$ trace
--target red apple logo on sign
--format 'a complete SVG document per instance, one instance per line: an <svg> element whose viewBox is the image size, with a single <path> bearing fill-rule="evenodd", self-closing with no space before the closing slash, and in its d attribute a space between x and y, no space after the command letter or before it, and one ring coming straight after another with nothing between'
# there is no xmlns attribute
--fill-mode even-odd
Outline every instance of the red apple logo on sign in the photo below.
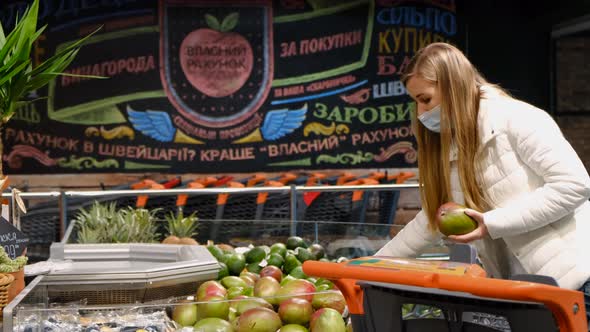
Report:
<svg viewBox="0 0 590 332"><path fill-rule="evenodd" d="M200 28L188 34L181 44L180 53L181 66L188 81L200 92L211 97L223 97L233 94L243 86L249 77L253 66L253 53L250 43L241 35L230 31L238 25L239 13L231 13L220 23L213 15L205 14L205 19L209 28Z"/></svg>

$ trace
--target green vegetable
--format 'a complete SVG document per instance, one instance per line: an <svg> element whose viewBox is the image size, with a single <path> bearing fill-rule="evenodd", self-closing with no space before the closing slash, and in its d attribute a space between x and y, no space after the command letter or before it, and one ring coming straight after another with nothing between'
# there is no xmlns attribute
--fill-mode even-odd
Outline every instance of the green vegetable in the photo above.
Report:
<svg viewBox="0 0 590 332"><path fill-rule="evenodd" d="M25 256L21 256L17 257L13 260L5 253L4 247L0 246L0 273L9 273L16 272L22 269L26 264L29 259Z"/></svg>

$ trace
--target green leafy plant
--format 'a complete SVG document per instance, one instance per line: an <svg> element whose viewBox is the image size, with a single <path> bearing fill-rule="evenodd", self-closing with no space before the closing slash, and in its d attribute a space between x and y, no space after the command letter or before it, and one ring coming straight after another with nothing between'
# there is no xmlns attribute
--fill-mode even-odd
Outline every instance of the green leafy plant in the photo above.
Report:
<svg viewBox="0 0 590 332"><path fill-rule="evenodd" d="M43 87L56 77L60 75L75 76L81 76L89 78L105 78L97 76L68 74L63 72L75 58L84 42L93 35L96 31L70 44L35 67L31 60L31 55L35 41L39 38L47 26L37 29L37 25L39 5L39 0L34 0L32 4L26 9L21 17L16 19L15 26L7 36L0 23L0 135L4 126L10 119L18 108L36 100L25 100L30 93ZM2 154L3 145L0 139L0 157ZM0 159L0 175L2 175L2 165Z"/></svg>
<svg viewBox="0 0 590 332"><path fill-rule="evenodd" d="M22 269L26 265L28 258L24 255L17 257L13 260L8 255L5 251L3 246L0 246L0 273L9 273L16 272Z"/></svg>

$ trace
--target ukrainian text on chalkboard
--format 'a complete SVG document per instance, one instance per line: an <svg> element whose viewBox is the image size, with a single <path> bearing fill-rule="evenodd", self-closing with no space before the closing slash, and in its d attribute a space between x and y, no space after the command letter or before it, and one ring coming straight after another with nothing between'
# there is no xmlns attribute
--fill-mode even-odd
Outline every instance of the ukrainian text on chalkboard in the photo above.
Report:
<svg viewBox="0 0 590 332"><path fill-rule="evenodd" d="M0 217L0 244L4 249L7 255L12 259L14 259L19 256L23 255L24 251L29 240L20 230L15 227L4 218Z"/></svg>
<svg viewBox="0 0 590 332"><path fill-rule="evenodd" d="M104 81L64 75L29 98L48 96L20 109L3 132L5 173L12 174L126 172L208 173L318 169L394 168L416 167L416 145L411 128L411 118L415 107L399 78L412 55L422 46L439 41L458 43L458 26L454 0L405 1L401 0L323 0L183 1L177 0L57 1L41 0L40 21L49 27L35 46L34 62L39 63L76 39L102 26L100 32L91 38L68 69L68 73L108 76ZM18 0L0 4L1 21L6 27L24 7Z"/></svg>

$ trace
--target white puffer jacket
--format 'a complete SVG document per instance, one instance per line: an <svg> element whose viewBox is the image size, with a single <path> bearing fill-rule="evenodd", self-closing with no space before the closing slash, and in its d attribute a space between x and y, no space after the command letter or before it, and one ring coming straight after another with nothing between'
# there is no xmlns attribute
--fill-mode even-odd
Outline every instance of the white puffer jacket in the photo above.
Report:
<svg viewBox="0 0 590 332"><path fill-rule="evenodd" d="M485 269L491 276L505 278L509 276L509 260L514 256L527 273L545 275L555 278L560 286L571 289L578 289L590 276L590 178L583 164L554 121L546 112L526 103L502 96L487 87L485 97L481 100L478 121L481 145L478 155L484 171L478 180L496 208L483 214L490 236L474 242ZM441 238L441 233L429 231L427 216L422 210L404 229L380 250L375 255L410 257L418 255L424 249ZM456 173L451 176L452 188L460 188Z"/></svg>

